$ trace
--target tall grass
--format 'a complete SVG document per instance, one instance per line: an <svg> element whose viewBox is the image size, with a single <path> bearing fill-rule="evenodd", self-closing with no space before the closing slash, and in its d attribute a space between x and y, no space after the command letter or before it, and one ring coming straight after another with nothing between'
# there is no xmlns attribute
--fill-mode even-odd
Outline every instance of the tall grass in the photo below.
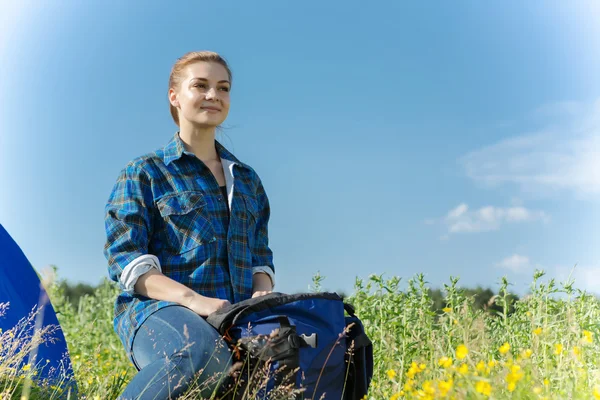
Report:
<svg viewBox="0 0 600 400"><path fill-rule="evenodd" d="M574 289L572 280L557 287L555 280L542 284L543 271L535 271L530 295L514 304L514 311L494 313L472 308L473 298L466 297L459 287L457 278L451 278L451 283L443 286L447 305L440 314L430 310L431 301L424 276L420 274L408 281L408 288L404 291L399 290L400 278L384 280L379 276L372 276L367 283L357 279L355 293L351 298L365 323L366 330L375 343L375 376L369 398L378 399L420 398L493 399L581 399L600 398L599 350L597 337L600 312L598 299L583 291ZM509 310L508 291L509 282L502 277L502 284L495 302L505 310Z"/></svg>
<svg viewBox="0 0 600 400"><path fill-rule="evenodd" d="M459 287L459 279L451 276L449 284L444 285L445 309L438 311L432 308L433 302L427 282L421 273L406 281L406 288L400 289L400 277L371 276L365 280L357 278L354 293L345 300L353 304L374 344L374 375L368 399L512 399L587 399L600 398L599 343L600 303L596 297L575 288L572 280L558 285L553 279L543 283L544 272L535 271L529 295L513 304L508 281L503 277L501 287L493 301L501 311L476 309L473 297L465 296L465 290ZM81 399L115 399L136 372L126 357L120 342L112 328L113 305L119 289L107 280L90 296L84 296L76 309L55 283L48 290L68 343ZM2 332L0 338L0 394L0 398L18 398L25 373L10 367L19 356L4 351L14 338L7 332ZM241 398L252 399L266 381L266 375L254 370L253 384L244 387ZM201 388L196 383L182 399L197 399ZM282 388L274 398L294 398L293 388ZM47 392L42 396L39 387L31 391L30 398L49 398ZM317 274L312 291L320 291L323 278Z"/></svg>

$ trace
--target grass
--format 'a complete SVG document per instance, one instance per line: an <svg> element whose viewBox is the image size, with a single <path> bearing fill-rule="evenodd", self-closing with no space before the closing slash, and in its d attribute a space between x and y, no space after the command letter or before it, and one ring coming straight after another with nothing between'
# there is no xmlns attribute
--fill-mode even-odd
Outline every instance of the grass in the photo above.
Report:
<svg viewBox="0 0 600 400"><path fill-rule="evenodd" d="M459 279L451 277L449 284L444 285L445 307L441 310L433 310L429 287L421 273L409 279L405 289L400 289L400 277L370 276L366 281L357 278L354 293L345 300L354 305L374 346L374 374L369 399L549 399L600 399L599 342L600 303L596 297L575 288L572 280L559 285L553 279L543 283L544 271L535 271L528 296L513 303L509 290L509 282L503 277L500 290L493 300L500 311L473 308L474 298L465 295L465 290L458 286ZM93 295L84 296L76 309L56 284L50 285L48 290L68 343L81 399L115 399L137 371L127 359L120 342L112 328L112 309L119 288L106 280ZM27 376L34 368L19 372L14 367L19 355L6 351L17 338L16 331L0 332L0 398L19 398L25 391ZM40 388L34 385L27 398L55 398L60 394L57 388ZM258 370L243 398L251 399L266 379ZM200 388L195 384L182 399L197 398ZM293 398L290 388L282 388L275 398ZM320 291L323 278L317 275L313 291ZM40 333L36 341L44 341L44 335Z"/></svg>

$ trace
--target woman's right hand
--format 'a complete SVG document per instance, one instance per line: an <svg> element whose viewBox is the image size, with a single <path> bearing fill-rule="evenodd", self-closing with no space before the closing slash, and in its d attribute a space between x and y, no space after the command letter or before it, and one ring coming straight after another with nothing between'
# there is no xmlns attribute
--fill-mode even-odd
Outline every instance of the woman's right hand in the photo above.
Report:
<svg viewBox="0 0 600 400"><path fill-rule="evenodd" d="M194 293L189 300L185 306L195 312L199 315L205 317L222 308L231 304L229 301L216 298L207 297Z"/></svg>

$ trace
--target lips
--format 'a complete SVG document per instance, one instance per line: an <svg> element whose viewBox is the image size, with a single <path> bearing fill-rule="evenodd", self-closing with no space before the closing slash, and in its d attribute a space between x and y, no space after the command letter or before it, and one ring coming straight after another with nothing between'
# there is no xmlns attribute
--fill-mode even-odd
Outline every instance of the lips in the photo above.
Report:
<svg viewBox="0 0 600 400"><path fill-rule="evenodd" d="M221 109L214 107L201 107L202 110L217 111L221 111Z"/></svg>

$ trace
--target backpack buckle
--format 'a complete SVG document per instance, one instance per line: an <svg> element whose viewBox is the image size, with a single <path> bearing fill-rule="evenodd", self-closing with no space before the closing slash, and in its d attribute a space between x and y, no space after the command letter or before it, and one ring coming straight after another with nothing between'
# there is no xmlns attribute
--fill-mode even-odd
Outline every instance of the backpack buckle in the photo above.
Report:
<svg viewBox="0 0 600 400"><path fill-rule="evenodd" d="M309 346L313 348L317 348L317 333L313 333L309 336L308 336L304 334L299 335L302 340L306 346Z"/></svg>

